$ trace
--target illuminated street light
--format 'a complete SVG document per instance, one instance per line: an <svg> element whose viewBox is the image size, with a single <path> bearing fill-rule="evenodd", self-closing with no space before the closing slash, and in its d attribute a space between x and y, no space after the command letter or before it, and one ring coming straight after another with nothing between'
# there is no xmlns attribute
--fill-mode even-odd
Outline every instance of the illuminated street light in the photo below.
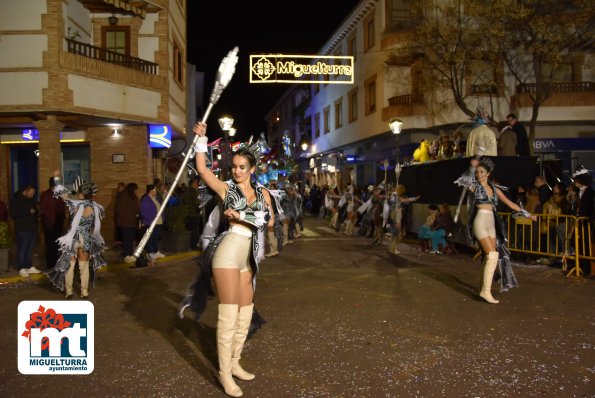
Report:
<svg viewBox="0 0 595 398"><path fill-rule="evenodd" d="M389 126L393 134L395 135L396 139L396 165L399 169L400 161L399 136L401 132L401 129L404 123L399 119L395 118L394 118L389 121Z"/></svg>
<svg viewBox="0 0 595 398"><path fill-rule="evenodd" d="M218 121L220 126L223 131L228 132L232 126L234 121L234 119L229 116L224 116L218 119Z"/></svg>
<svg viewBox="0 0 595 398"><path fill-rule="evenodd" d="M229 136L230 137L234 137L237 131L235 128L231 127L230 127L228 132Z"/></svg>
<svg viewBox="0 0 595 398"><path fill-rule="evenodd" d="M231 162L232 154L231 145L229 139L230 135L235 135L236 130L232 127L234 119L229 116L224 116L218 119L218 121L220 126L224 132L224 142L220 144L221 161L221 165L220 169L223 170L221 174L224 180L228 179L229 175L228 171L231 166Z"/></svg>
<svg viewBox="0 0 595 398"><path fill-rule="evenodd" d="M403 123L400 119L393 118L389 123L389 126L393 134L397 135L400 134Z"/></svg>

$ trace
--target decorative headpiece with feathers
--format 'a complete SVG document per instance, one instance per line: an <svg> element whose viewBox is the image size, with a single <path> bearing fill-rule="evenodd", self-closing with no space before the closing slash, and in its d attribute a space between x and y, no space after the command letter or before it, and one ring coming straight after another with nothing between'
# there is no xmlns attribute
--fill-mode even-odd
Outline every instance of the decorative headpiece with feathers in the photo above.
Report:
<svg viewBox="0 0 595 398"><path fill-rule="evenodd" d="M253 136L251 136L247 143L239 143L239 149L247 150L249 152L255 157L257 169L262 157L266 150L263 146L261 140L253 142Z"/></svg>

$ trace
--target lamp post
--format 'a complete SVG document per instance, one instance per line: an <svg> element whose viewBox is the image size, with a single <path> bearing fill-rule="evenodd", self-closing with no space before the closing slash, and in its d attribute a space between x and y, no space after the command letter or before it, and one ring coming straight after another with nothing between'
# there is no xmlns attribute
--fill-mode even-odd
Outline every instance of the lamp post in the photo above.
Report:
<svg viewBox="0 0 595 398"><path fill-rule="evenodd" d="M394 118L389 121L389 126L396 139L396 163L395 167L396 179L396 185L398 185L398 181L400 172L400 154L399 139L403 123L400 119Z"/></svg>
<svg viewBox="0 0 595 398"><path fill-rule="evenodd" d="M231 165L231 146L229 140L230 131L231 131L234 119L229 116L224 116L218 119L219 124L224 133L224 142L220 146L220 151L222 156L221 161L221 173L223 181L228 179L229 168ZM235 129L233 129L233 133L235 136Z"/></svg>
<svg viewBox="0 0 595 398"><path fill-rule="evenodd" d="M401 129L403 125L403 122L399 119L394 118L389 121L389 126L392 132L395 135L396 139L396 163L399 165L400 161L399 136L401 132Z"/></svg>

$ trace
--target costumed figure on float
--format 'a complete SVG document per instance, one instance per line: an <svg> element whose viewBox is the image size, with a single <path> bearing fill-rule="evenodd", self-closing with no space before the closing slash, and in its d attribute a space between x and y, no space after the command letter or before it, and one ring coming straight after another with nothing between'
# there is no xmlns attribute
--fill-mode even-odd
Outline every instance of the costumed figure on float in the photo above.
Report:
<svg viewBox="0 0 595 398"><path fill-rule="evenodd" d="M59 171L54 171L54 196L62 198L65 202L69 210L71 223L68 233L58 239L59 249L61 254L55 266L46 273L52 284L65 293L66 298L73 298L74 269L77 262L79 267L81 287L80 296L86 299L89 295L89 286L90 272L92 275L93 285L95 285L96 271L107 263L101 254L105 249L105 242L100 233L101 225L101 220L104 216L104 208L91 199L97 191L96 183L88 182L73 186L74 195L76 195L76 199L68 197L68 191L61 183Z"/></svg>
<svg viewBox="0 0 595 398"><path fill-rule="evenodd" d="M497 156L497 143L496 132L491 128L488 125L490 118L486 111L482 109L478 109L476 115L473 119L472 129L467 140L466 147L466 156L469 157L474 156L479 152L479 148L482 148L484 156Z"/></svg>

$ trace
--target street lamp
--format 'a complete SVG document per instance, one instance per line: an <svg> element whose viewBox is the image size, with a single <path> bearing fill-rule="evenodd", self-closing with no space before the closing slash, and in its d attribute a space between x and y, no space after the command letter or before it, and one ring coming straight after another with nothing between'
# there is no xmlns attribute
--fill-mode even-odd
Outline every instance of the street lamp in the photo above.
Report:
<svg viewBox="0 0 595 398"><path fill-rule="evenodd" d="M303 138L300 144L300 146L303 151L307 151L307 150L309 146L309 145L306 139L304 138Z"/></svg>
<svg viewBox="0 0 595 398"><path fill-rule="evenodd" d="M221 128L224 132L224 137L225 139L223 144L220 144L220 150L222 157L221 161L222 165L221 164L222 175L224 180L228 179L228 170L231 165L231 144L230 146L229 138L234 120L234 119L229 116L224 116L220 118L219 117L218 121ZM235 129L233 129L233 133L235 136Z"/></svg>
<svg viewBox="0 0 595 398"><path fill-rule="evenodd" d="M399 137L403 123L400 119L394 118L389 121L389 126L393 134L395 135L396 139L396 165L400 165L400 160Z"/></svg>

